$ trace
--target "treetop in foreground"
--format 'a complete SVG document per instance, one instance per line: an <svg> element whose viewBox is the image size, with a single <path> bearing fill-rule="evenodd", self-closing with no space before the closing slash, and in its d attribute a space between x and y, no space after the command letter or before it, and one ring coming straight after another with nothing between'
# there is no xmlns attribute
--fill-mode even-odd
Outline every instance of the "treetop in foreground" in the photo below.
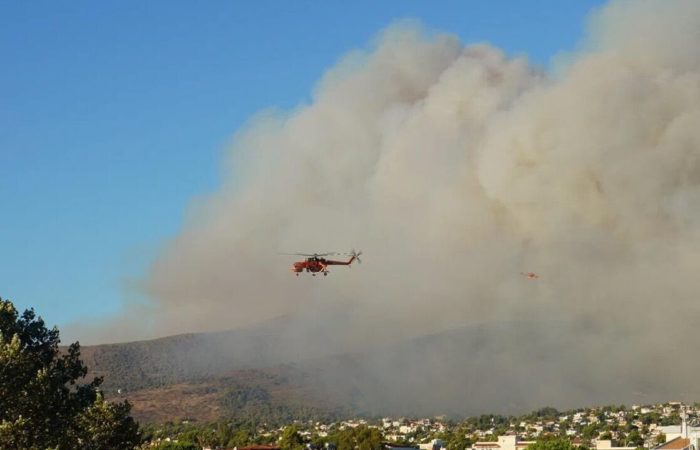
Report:
<svg viewBox="0 0 700 450"><path fill-rule="evenodd" d="M100 448L121 449L133 449L140 444L139 426L130 416L130 406L128 402L110 403L104 400L98 389L102 382L101 378L86 379L87 369L80 359L80 346L78 342L72 343L64 353L59 350L59 332L57 328L47 329L42 319L30 308L20 315L11 301L0 299L0 448L45 449L96 449Z"/></svg>

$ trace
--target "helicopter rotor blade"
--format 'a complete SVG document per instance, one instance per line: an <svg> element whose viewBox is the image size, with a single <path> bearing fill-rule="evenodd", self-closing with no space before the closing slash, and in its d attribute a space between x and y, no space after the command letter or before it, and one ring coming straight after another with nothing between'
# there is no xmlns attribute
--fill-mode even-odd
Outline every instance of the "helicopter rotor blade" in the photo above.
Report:
<svg viewBox="0 0 700 450"><path fill-rule="evenodd" d="M279 255L297 256L314 257L319 257L332 255L337 254L333 252L323 253L316 253L312 254L302 253L280 253L278 252Z"/></svg>

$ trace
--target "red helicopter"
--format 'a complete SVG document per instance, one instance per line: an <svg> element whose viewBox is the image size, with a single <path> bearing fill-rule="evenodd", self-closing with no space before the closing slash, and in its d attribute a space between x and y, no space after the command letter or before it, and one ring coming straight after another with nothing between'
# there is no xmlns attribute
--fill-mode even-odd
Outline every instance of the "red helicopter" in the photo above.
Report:
<svg viewBox="0 0 700 450"><path fill-rule="evenodd" d="M521 272L521 275L531 280L535 280L539 279L539 275L533 272Z"/></svg>
<svg viewBox="0 0 700 450"><path fill-rule="evenodd" d="M304 254L300 253L288 254L286 255L297 255L306 257L305 261L297 261L292 264L291 269L298 277L302 271L310 272L314 277L318 273L323 273L324 277L328 275L328 266L335 265L342 265L349 266L355 261L361 263L359 256L363 253L360 251L356 253L354 250L349 253L324 253ZM332 255L346 255L351 257L346 261L339 261L327 259L324 257Z"/></svg>

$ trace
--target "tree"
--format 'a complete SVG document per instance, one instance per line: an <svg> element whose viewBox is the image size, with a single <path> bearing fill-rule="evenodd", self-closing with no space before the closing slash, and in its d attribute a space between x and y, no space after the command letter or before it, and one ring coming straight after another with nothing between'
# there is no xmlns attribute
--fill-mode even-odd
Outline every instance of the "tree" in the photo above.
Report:
<svg viewBox="0 0 700 450"><path fill-rule="evenodd" d="M559 415L560 414L558 410L552 407L544 407L542 408L541 408L535 412L536 417L541 418L543 418L556 419Z"/></svg>
<svg viewBox="0 0 700 450"><path fill-rule="evenodd" d="M550 437L548 438L540 439L535 442L527 447L527 450L574 450L574 446L568 438L554 438Z"/></svg>
<svg viewBox="0 0 700 450"><path fill-rule="evenodd" d="M286 427L283 431L280 438L280 447L284 450L299 450L303 448L303 440L296 425L292 425Z"/></svg>
<svg viewBox="0 0 700 450"><path fill-rule="evenodd" d="M201 447L189 442L183 442L163 441L156 446L153 450L199 450Z"/></svg>
<svg viewBox="0 0 700 450"><path fill-rule="evenodd" d="M659 433L654 439L654 443L658 445L664 444L666 441L666 435L663 433Z"/></svg>
<svg viewBox="0 0 700 450"><path fill-rule="evenodd" d="M593 423L587 425L583 427L581 431L581 435L583 439L589 441L598 436L599 425L597 423Z"/></svg>
<svg viewBox="0 0 700 450"><path fill-rule="evenodd" d="M20 316L11 301L0 299L0 397L2 405L0 409L0 448L54 448L59 450L76 448L89 449L97 448L134 449L140 442L138 426L129 415L130 409L128 402L118 403L108 403L99 395L98 388L102 382L101 377L86 381L87 370L80 358L80 343L73 343L63 352L59 350L59 331L55 328L48 330L42 319L36 316L32 309L26 311Z"/></svg>
<svg viewBox="0 0 700 450"><path fill-rule="evenodd" d="M639 431L635 430L632 430L627 436L626 440L626 444L627 446L631 446L638 447L643 445L644 444L644 440Z"/></svg>
<svg viewBox="0 0 700 450"><path fill-rule="evenodd" d="M328 439L336 444L338 450L381 450L383 438L381 431L375 428L370 428L364 424L353 428L349 427L339 431Z"/></svg>
<svg viewBox="0 0 700 450"><path fill-rule="evenodd" d="M448 436L446 440L447 442L447 450L464 450L472 446L472 442L466 435L466 431L458 428L455 432Z"/></svg>

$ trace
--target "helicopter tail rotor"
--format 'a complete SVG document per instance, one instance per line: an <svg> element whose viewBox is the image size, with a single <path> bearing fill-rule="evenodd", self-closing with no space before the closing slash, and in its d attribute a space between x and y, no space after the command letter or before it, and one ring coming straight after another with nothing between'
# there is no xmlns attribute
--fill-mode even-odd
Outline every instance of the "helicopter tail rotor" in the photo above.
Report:
<svg viewBox="0 0 700 450"><path fill-rule="evenodd" d="M362 255L362 251L359 251L357 252L353 249L351 253L351 255L358 263L362 263L361 258L360 260L359 256Z"/></svg>

